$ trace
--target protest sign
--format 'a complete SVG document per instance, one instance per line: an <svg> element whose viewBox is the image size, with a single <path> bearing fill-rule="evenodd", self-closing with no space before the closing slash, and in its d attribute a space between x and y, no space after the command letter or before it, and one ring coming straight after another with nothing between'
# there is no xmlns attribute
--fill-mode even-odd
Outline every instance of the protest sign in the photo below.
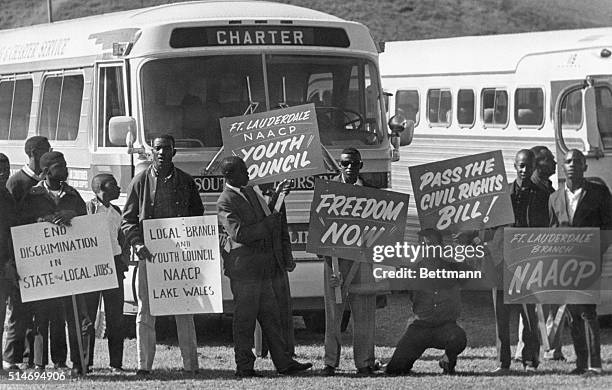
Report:
<svg viewBox="0 0 612 390"><path fill-rule="evenodd" d="M601 270L600 237L599 228L504 228L504 303L581 304L594 304L599 303Z"/></svg>
<svg viewBox="0 0 612 390"><path fill-rule="evenodd" d="M143 220L143 229L145 244L153 256L153 261L146 264L150 310L152 315L168 315L223 312L221 286L221 260L219 248L219 230L217 216L203 216Z"/></svg>
<svg viewBox="0 0 612 390"><path fill-rule="evenodd" d="M104 215L97 214L72 218L71 226L60 226L45 222L19 226L11 228L17 271L20 276L19 283L22 301L27 302L114 288L118 288L116 272L108 227Z"/></svg>
<svg viewBox="0 0 612 390"><path fill-rule="evenodd" d="M223 145L226 155L234 155L242 158L245 162L248 169L250 183L254 185L287 179L319 174L327 172L323 158L314 104L308 104L243 116L221 118L220 123L222 131Z"/></svg>
<svg viewBox="0 0 612 390"><path fill-rule="evenodd" d="M402 241L406 224L409 195L388 191L320 179L316 179L312 206L311 210L306 251L315 254L349 259L364 262L373 262L372 250L374 246L383 245L393 245Z"/></svg>
<svg viewBox="0 0 612 390"><path fill-rule="evenodd" d="M494 151L410 167L409 170L420 222L422 228L435 228L439 230L459 231L464 230L476 230L504 225L514 222L513 214L504 165L501 151Z"/></svg>

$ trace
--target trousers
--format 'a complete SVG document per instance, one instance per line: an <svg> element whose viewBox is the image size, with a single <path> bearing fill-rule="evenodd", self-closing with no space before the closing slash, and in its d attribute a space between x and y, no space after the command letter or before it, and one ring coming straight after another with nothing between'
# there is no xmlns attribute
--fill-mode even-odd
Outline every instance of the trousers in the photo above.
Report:
<svg viewBox="0 0 612 390"><path fill-rule="evenodd" d="M101 296L104 301L104 308L106 324L106 337L108 341L108 346L110 367L121 368L123 359L123 346L124 340L123 317L124 290L123 283L123 277L118 277L118 288L105 290L86 294L87 305L89 318L93 321L95 320ZM89 358L89 365L92 366L94 359L95 337L90 337Z"/></svg>
<svg viewBox="0 0 612 390"><path fill-rule="evenodd" d="M325 365L338 368L341 350L341 325L346 300L350 307L353 324L353 353L355 365L357 369L369 367L373 367L375 363L374 345L375 333L375 321L376 297L375 293L366 295L358 294L349 294L340 305L335 303L335 292L329 282L333 272L331 262L327 260L324 263L324 293L326 325L324 347L325 351L324 360ZM359 263L357 273L351 284L373 283L372 264ZM354 262L350 260L339 259L339 266L343 279L345 281Z"/></svg>
<svg viewBox="0 0 612 390"><path fill-rule="evenodd" d="M576 365L578 369L601 368L602 364L600 350L600 332L596 309L596 305L584 304L580 305L576 304L568 304L567 309L571 318L571 335L575 350L576 356Z"/></svg>
<svg viewBox="0 0 612 390"><path fill-rule="evenodd" d="M412 368L415 361L423 354L426 349L431 348L441 349L445 351L450 363L454 366L458 355L465 349L467 342L466 332L454 322L448 322L434 327L414 321L407 329L398 343L390 361L387 366L386 372L390 374L407 374Z"/></svg>
<svg viewBox="0 0 612 390"><path fill-rule="evenodd" d="M254 344L254 333L256 321L260 323L263 335L266 340L273 363L278 371L285 370L292 361L287 349L281 326L279 307L272 285L272 278L253 280L231 280L231 288L234 298L233 331L235 358L237 371L248 371L254 368L255 356L251 349Z"/></svg>
<svg viewBox="0 0 612 390"><path fill-rule="evenodd" d="M150 313L148 286L146 271L146 260L140 260L138 264L137 275L138 310L136 320L137 349L138 359L138 369L151 371L155 355L156 345L155 318ZM197 340L193 315L175 315L179 346L183 362L183 367L185 371L197 371L199 368L197 352Z"/></svg>
<svg viewBox="0 0 612 390"><path fill-rule="evenodd" d="M512 310L520 310L520 315L523 320L523 327L522 338L524 345L522 352L522 358L523 364L528 364L534 367L539 366L539 353L540 345L538 335L538 321L534 304L508 305L503 303L503 290L494 290L494 303L497 333L497 344L498 360L502 368L509 368L511 363L510 334L510 314Z"/></svg>

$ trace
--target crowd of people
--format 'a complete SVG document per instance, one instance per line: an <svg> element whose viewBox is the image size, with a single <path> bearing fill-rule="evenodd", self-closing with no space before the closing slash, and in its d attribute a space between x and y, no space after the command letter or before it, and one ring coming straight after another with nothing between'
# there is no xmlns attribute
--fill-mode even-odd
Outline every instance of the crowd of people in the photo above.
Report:
<svg viewBox="0 0 612 390"><path fill-rule="evenodd" d="M84 375L94 363L94 326L100 300L104 300L110 368L115 372L123 372L123 280L129 257L133 254L138 258L137 275L138 310L136 324L138 365L136 374L145 377L152 372L156 348L155 317L150 312L146 266L154 258L145 244L141 222L148 219L200 216L205 212L194 179L172 163L176 150L173 136L161 135L152 142L152 165L133 178L127 190L127 200L123 211L111 202L118 198L120 189L114 176L105 172L94 176L90 184L95 197L87 202L67 183L68 169L63 154L53 150L47 139L41 136L29 138L24 145L29 163L11 176L8 158L0 153L0 323L4 323L7 310L6 340L0 355L5 369L15 370L31 368L40 371L47 369L49 352L55 369L67 368L66 327L73 375ZM292 256L285 207L274 208L280 194L290 192L285 181L275 189L268 186L250 186L247 167L241 158L226 157L220 164L226 185L217 202L218 219L228 237L221 249L225 274L229 278L234 301L233 330L236 376L240 378L258 377L253 351L256 322L260 324L267 350L278 374L290 375L309 370L313 365L295 360L292 313L288 274L296 265ZM339 365L341 352L341 324L344 312L350 308L353 325L353 358L358 375L406 375L427 348L443 349L444 354L439 363L443 373L454 374L458 358L468 343L466 332L457 324L461 311L460 281L432 282L427 289L409 292L413 317L388 363L383 365L375 358L376 292L350 288L374 282L372 264L341 259L324 258L324 294L326 322L322 376L334 376ZM44 221L67 226L74 217L87 214L104 214L111 234L112 254L117 273L118 288L76 295L76 304L68 297L23 303L21 299L9 227ZM562 188L555 191L549 178L555 173L555 157L545 146L519 150L515 157L516 179L509 186L515 227L592 227L606 229L612 228L611 195L605 185L585 178L586 158L580 151L572 149L563 157L562 166L566 181ZM600 374L602 370L599 330L595 305L542 306L531 304L514 305L504 304L502 290L493 290L498 343L498 365L494 374L508 373L511 365L510 320L512 310L520 312L520 338L517 355L525 370L536 370L540 364L540 345L547 345L550 358L561 361L560 336L563 320L568 319L577 359L573 374ZM197 373L199 369L194 315L175 315L184 373ZM451 238L462 244L487 243L489 259L502 268L503 233L501 227L482 231L462 232ZM360 152L353 147L341 152L339 164L341 171L334 181L359 186L371 187L360 174L363 164ZM433 228L419 231L420 243L436 245L450 238ZM427 267L442 268L458 266L445 258L427 258ZM553 331L542 335L540 324L547 321ZM79 343L84 351L85 359L79 355Z"/></svg>

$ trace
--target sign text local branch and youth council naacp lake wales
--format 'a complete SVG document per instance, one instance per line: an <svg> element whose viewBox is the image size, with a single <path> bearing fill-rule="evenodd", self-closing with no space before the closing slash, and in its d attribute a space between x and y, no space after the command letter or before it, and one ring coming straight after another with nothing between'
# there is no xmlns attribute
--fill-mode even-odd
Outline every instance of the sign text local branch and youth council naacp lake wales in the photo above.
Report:
<svg viewBox="0 0 612 390"><path fill-rule="evenodd" d="M146 245L153 256L153 261L145 264L147 274L150 310L152 315L167 315L223 312L223 302L221 290L221 262L217 216L202 216L143 220L143 231Z"/></svg>

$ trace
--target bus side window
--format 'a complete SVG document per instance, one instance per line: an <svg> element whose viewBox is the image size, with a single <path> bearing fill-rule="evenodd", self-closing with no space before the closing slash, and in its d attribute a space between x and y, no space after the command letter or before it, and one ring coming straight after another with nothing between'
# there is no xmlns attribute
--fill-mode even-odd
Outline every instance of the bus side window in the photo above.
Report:
<svg viewBox="0 0 612 390"><path fill-rule="evenodd" d="M562 130L571 129L577 129L581 127L582 123L582 99L583 99L581 91L578 90L571 93L565 97L563 101L561 106L562 116Z"/></svg>
<svg viewBox="0 0 612 390"><path fill-rule="evenodd" d="M123 68L119 66L99 67L98 78L98 147L125 146L125 142L118 144L111 144L108 133L108 125L111 117L126 115L126 109L123 78Z"/></svg>
<svg viewBox="0 0 612 390"><path fill-rule="evenodd" d="M428 90L427 99L428 121L433 125L443 125L447 126L451 123L452 113L452 98L450 90L434 89Z"/></svg>
<svg viewBox="0 0 612 390"><path fill-rule="evenodd" d="M504 90L490 88L482 90L481 98L482 102L482 112L481 112L483 123L486 125L490 125L493 127L505 127L508 121L508 93Z"/></svg>
<svg viewBox="0 0 612 390"><path fill-rule="evenodd" d="M462 89L458 91L457 100L457 110L458 122L461 127L470 127L474 125L475 119L475 95L473 90L469 89Z"/></svg>
<svg viewBox="0 0 612 390"><path fill-rule="evenodd" d="M29 125L30 113L32 102L32 79L19 79L0 82L0 139L7 140L24 140L27 136Z"/></svg>
<svg viewBox="0 0 612 390"><path fill-rule="evenodd" d="M60 75L45 78L43 86L43 93L41 105L41 112L38 125L39 134L45 136L50 140L75 140L78 133L84 83L82 75Z"/></svg>
<svg viewBox="0 0 612 390"><path fill-rule="evenodd" d="M397 90L396 94L395 105L395 114L400 114L404 116L407 120L413 120L416 126L419 120L419 92L416 90Z"/></svg>
<svg viewBox="0 0 612 390"><path fill-rule="evenodd" d="M519 126L539 127L543 125L544 117L543 113L544 99L544 91L540 88L517 88L515 92L514 105L515 109L514 110L515 123Z"/></svg>
<svg viewBox="0 0 612 390"><path fill-rule="evenodd" d="M595 91L596 101L597 122L599 131L604 148L608 149L612 148L612 91L607 87L596 87Z"/></svg>

